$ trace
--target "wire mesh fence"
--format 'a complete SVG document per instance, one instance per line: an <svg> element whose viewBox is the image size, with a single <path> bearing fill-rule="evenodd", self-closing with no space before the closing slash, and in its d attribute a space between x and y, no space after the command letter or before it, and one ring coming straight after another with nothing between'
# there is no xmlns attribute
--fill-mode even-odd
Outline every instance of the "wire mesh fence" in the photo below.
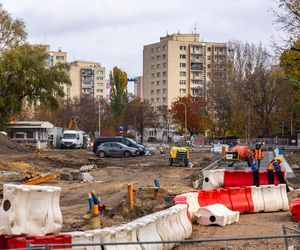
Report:
<svg viewBox="0 0 300 250"><path fill-rule="evenodd" d="M285 249L288 250L300 250L300 223L298 223L297 227L290 227L283 225L283 234L289 236L287 235L295 234L299 234L299 237L284 238L285 245Z"/></svg>

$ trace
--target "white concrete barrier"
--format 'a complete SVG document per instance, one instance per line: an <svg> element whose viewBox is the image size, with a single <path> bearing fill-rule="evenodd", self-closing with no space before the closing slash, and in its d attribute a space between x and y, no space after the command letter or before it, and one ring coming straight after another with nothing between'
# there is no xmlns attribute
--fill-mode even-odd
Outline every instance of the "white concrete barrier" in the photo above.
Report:
<svg viewBox="0 0 300 250"><path fill-rule="evenodd" d="M205 190L212 190L218 188L223 188L224 186L224 169L218 169L216 170L209 170L203 171L203 180L202 189Z"/></svg>
<svg viewBox="0 0 300 250"><path fill-rule="evenodd" d="M282 198L281 192L281 188L280 186L270 185L263 185L262 187L261 185L264 202L264 212L271 212L283 210L285 206L284 202Z"/></svg>
<svg viewBox="0 0 300 250"><path fill-rule="evenodd" d="M187 205L183 204L178 204L168 209L178 211L179 217L179 219L185 231L185 234L184 239L190 238L192 234L192 226L191 222L188 217L187 212Z"/></svg>
<svg viewBox="0 0 300 250"><path fill-rule="evenodd" d="M156 225L156 221L152 219L143 217L141 218L136 220L131 223L134 223L137 229L137 239L139 242L154 241L161 241L161 239L157 231ZM144 250L163 250L163 244L140 244L141 248Z"/></svg>
<svg viewBox="0 0 300 250"><path fill-rule="evenodd" d="M197 215L198 219L197 218L197 223L201 225L211 225L216 224L222 226L224 226L232 224L239 221L239 212L230 210L225 206L222 204L213 204L215 205L210 205L205 207L201 207Z"/></svg>
<svg viewBox="0 0 300 250"><path fill-rule="evenodd" d="M189 193L185 193L180 195L180 196L184 196L186 197L186 201L188 204L188 211L190 214L192 221L193 222L197 221L195 216L199 209L200 208L198 200L198 193L196 192L191 192Z"/></svg>
<svg viewBox="0 0 300 250"><path fill-rule="evenodd" d="M283 205L282 210L285 211L289 210L289 203L287 194L286 185L287 184L280 184L278 185L280 189L280 190L283 203Z"/></svg>
<svg viewBox="0 0 300 250"><path fill-rule="evenodd" d="M57 187L43 186L36 186L8 184L4 184L3 189L3 199L0 211L0 234L16 235L21 234L32 236L42 236L53 233L55 234L59 233L62 227L62 216L59 204L59 200L61 188Z"/></svg>
<svg viewBox="0 0 300 250"><path fill-rule="evenodd" d="M263 196L262 189L261 187L251 186L251 190L252 200L254 208L254 213L263 212L265 210L265 206Z"/></svg>

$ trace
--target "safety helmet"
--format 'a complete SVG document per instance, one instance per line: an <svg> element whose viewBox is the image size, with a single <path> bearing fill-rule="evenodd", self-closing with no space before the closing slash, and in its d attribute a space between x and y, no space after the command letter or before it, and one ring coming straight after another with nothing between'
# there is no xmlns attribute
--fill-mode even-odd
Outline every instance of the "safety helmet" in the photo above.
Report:
<svg viewBox="0 0 300 250"><path fill-rule="evenodd" d="M277 161L282 162L282 158L280 157L275 157L274 160Z"/></svg>

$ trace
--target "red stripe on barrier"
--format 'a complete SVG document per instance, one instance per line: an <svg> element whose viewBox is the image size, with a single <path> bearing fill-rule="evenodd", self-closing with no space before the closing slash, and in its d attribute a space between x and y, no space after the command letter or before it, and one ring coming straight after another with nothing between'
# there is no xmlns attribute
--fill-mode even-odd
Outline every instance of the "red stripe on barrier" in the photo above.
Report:
<svg viewBox="0 0 300 250"><path fill-rule="evenodd" d="M20 236L12 238L7 241L7 245L6 249L26 248L28 243L35 244L71 244L72 242L72 237L73 236L65 234L67 235L60 235L56 236L52 235L42 236L34 236L30 237ZM71 248L69 247L54 247L48 249L55 249L60 248L58 249L67 248Z"/></svg>
<svg viewBox="0 0 300 250"><path fill-rule="evenodd" d="M229 188L229 192L230 198L232 205L232 210L235 211L244 212L248 212L250 211L249 206L249 204L247 200L245 192L245 188Z"/></svg>
<svg viewBox="0 0 300 250"><path fill-rule="evenodd" d="M206 206L208 205L205 199L206 193L208 190L201 190L203 191L198 191L198 202L200 207Z"/></svg>
<svg viewBox="0 0 300 250"><path fill-rule="evenodd" d="M223 189L221 188L216 190L218 193L219 199L219 203L220 203L224 205L229 209L232 210L233 208L232 209L232 205L229 195L229 190L227 189Z"/></svg>
<svg viewBox="0 0 300 250"><path fill-rule="evenodd" d="M249 186L253 185L253 173L252 171L236 170L232 171L226 170L224 172L224 188L231 187L240 187Z"/></svg>

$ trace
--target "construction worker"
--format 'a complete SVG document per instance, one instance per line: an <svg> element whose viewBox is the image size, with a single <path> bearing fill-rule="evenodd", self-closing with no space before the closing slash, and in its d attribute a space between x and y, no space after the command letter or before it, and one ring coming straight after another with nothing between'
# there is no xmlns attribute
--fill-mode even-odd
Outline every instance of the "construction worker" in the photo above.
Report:
<svg viewBox="0 0 300 250"><path fill-rule="evenodd" d="M256 163L256 165L259 171L260 167L260 164L261 160L264 156L264 153L261 148L264 143L262 142L256 142L255 146L255 150L253 150L253 157Z"/></svg>
<svg viewBox="0 0 300 250"><path fill-rule="evenodd" d="M284 171L282 164L282 158L280 157L275 157L270 163L268 167L269 170L277 170Z"/></svg>

